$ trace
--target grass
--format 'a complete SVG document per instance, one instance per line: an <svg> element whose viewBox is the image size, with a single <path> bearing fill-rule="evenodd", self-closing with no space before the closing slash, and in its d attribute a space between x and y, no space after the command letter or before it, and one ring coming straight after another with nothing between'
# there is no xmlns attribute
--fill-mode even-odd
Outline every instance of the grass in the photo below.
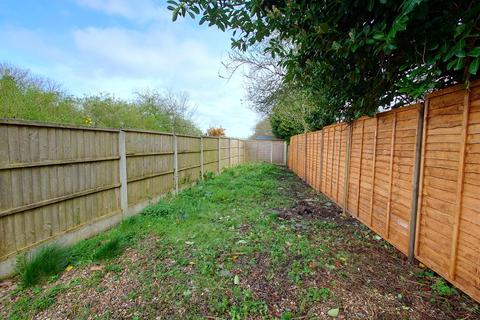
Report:
<svg viewBox="0 0 480 320"><path fill-rule="evenodd" d="M17 263L18 268L18 272L20 276L22 285L28 287L36 284L45 277L51 276L59 273L67 267L69 260L68 253L66 249L58 245L50 245L40 249L36 254L29 258L25 257L21 257Z"/></svg>
<svg viewBox="0 0 480 320"><path fill-rule="evenodd" d="M422 281L418 294L425 295L425 287L432 292L414 304L426 303L424 314L446 318L454 310L463 310L460 316L477 311L456 292L449 296L442 284L434 285L439 278L426 270L421 274L410 271L396 258L394 248L373 239L374 235L367 229L337 219L279 219L277 208L290 208L298 198L311 199L321 207L326 200L305 187L293 174L274 166L265 164L248 164L225 170L219 177L206 176L205 180L175 196L168 195L158 203L147 208L141 214L126 220L116 228L67 248L52 247L24 264L29 273L29 284L13 292L9 300L1 303L0 318L21 319L38 317L87 318L133 318L199 319L205 316L222 319L263 319L326 318L329 310L339 308L340 315L350 318L357 314L382 316L386 318L414 318L419 315L398 297L406 297L416 289L408 284ZM448 308L444 303L457 300L469 307ZM376 309L370 311L363 309L371 303ZM384 286L379 285L377 279L382 279Z"/></svg>

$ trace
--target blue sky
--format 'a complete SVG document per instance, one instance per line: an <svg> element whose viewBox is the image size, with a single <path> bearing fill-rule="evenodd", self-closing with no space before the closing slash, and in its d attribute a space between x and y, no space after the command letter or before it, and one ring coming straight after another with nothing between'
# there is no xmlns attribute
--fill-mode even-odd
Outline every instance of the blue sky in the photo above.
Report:
<svg viewBox="0 0 480 320"><path fill-rule="evenodd" d="M224 126L229 136L246 137L251 133L257 117L242 100L244 96L241 72L237 72L229 81L218 76L225 73L221 63L226 59L230 46L230 35L217 29L199 25L191 19L179 19L173 24L170 13L166 8L166 0L0 0L0 61L10 63L19 67L30 69L33 73L50 78L61 84L65 91L79 96L104 92L123 98L130 98L135 90L146 88L186 92L196 107L195 121L204 130L210 126Z"/></svg>

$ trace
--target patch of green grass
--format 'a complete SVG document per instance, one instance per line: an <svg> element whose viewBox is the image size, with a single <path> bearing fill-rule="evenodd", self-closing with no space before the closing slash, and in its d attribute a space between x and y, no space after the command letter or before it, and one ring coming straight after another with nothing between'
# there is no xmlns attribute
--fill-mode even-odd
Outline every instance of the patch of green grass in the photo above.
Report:
<svg viewBox="0 0 480 320"><path fill-rule="evenodd" d="M27 287L32 286L38 283L46 277L56 275L65 269L69 261L69 255L67 249L58 245L49 245L42 248L30 257L24 256L20 258L17 264L17 270L20 277L22 286Z"/></svg>
<svg viewBox="0 0 480 320"><path fill-rule="evenodd" d="M121 241L122 241L121 237L120 236L116 236L111 239L110 239L98 247L94 254L93 255L94 260L105 260L113 258L120 254L122 247Z"/></svg>

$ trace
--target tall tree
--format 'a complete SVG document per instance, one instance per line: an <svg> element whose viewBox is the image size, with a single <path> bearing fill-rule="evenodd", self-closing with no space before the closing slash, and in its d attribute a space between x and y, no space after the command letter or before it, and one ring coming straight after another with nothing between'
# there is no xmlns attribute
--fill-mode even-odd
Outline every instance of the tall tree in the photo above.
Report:
<svg viewBox="0 0 480 320"><path fill-rule="evenodd" d="M180 15L201 16L200 22L216 26L222 30L233 30L232 48L245 50L267 40L265 52L278 59L280 64L286 71L285 80L301 84L303 89L315 95L319 92L323 93L330 109L334 111L337 118L350 119L365 114L375 113L379 107L391 107L419 99L428 91L456 83L468 83L479 76L480 54L480 2L476 0L330 0L316 1L294 0L169 0L169 7L172 11L174 21Z"/></svg>

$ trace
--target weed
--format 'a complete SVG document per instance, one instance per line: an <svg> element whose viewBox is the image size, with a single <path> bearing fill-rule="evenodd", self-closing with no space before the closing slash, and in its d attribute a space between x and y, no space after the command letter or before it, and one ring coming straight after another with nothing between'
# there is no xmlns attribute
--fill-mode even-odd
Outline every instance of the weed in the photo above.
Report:
<svg viewBox="0 0 480 320"><path fill-rule="evenodd" d="M449 286L444 280L439 278L433 283L431 287L434 292L440 296L450 297L451 296L456 294L457 292L455 288Z"/></svg>
<svg viewBox="0 0 480 320"><path fill-rule="evenodd" d="M25 256L21 257L17 263L18 273L21 279L21 283L25 288L39 283L43 278L57 274L65 269L69 262L69 257L68 252L65 248L58 245L50 245L42 248L35 254L29 258Z"/></svg>
<svg viewBox="0 0 480 320"><path fill-rule="evenodd" d="M161 201L154 205L151 205L145 208L142 212L143 215L155 216L157 217L169 215L174 213L174 209L171 205L171 204L166 202L166 201L161 200Z"/></svg>

